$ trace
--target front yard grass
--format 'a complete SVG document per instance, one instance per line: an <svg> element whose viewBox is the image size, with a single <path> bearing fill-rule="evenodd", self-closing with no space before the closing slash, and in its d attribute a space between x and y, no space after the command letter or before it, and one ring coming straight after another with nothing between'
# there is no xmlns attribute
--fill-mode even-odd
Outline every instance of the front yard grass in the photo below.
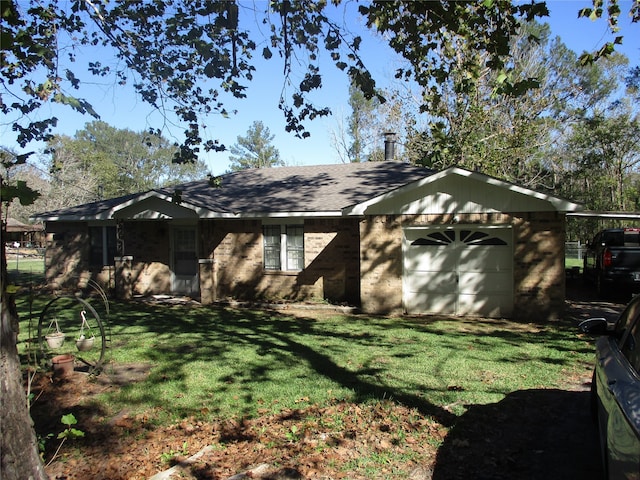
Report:
<svg viewBox="0 0 640 480"><path fill-rule="evenodd" d="M151 422L164 425L187 418L203 420L245 418L313 405L327 405L337 401L360 403L390 400L415 408L424 416L440 420L446 415L462 415L468 406L500 402L510 392L529 389L561 388L568 380L585 374L592 364L592 339L579 337L573 324L560 322L537 325L502 320L449 318L395 318L304 312L297 315L276 312L199 306L145 304L141 302L112 303L108 322L111 339L106 370L120 364L145 363L151 366L148 377L93 399L108 416L123 411L147 414ZM48 299L44 296L18 295L17 302L21 318L19 349L25 355L28 345L28 332L35 330L39 313Z"/></svg>

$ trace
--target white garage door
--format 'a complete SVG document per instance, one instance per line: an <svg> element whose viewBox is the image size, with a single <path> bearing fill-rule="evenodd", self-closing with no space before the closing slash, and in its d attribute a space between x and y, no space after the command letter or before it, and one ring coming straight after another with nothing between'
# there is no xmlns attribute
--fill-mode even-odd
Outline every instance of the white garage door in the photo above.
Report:
<svg viewBox="0 0 640 480"><path fill-rule="evenodd" d="M405 310L413 314L427 314L477 315L491 317L509 317L513 309L513 263L512 230L508 227L457 226L449 228L408 228L404 230L403 255L403 298Z"/></svg>

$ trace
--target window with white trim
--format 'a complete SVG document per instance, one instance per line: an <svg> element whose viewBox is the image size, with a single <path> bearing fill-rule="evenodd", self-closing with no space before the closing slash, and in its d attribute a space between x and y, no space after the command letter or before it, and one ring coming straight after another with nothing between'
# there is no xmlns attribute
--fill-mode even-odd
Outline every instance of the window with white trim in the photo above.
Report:
<svg viewBox="0 0 640 480"><path fill-rule="evenodd" d="M97 266L101 267L115 264L116 248L116 226L90 226L89 231L90 243L89 262L91 266Z"/></svg>
<svg viewBox="0 0 640 480"><path fill-rule="evenodd" d="M304 230L303 225L265 225L263 233L264 239L264 268L267 270L299 271L304 269Z"/></svg>

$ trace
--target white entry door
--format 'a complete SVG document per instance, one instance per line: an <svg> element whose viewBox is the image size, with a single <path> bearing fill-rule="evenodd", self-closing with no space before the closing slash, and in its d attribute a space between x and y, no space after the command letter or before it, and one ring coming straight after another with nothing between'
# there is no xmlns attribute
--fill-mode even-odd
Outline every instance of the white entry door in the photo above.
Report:
<svg viewBox="0 0 640 480"><path fill-rule="evenodd" d="M193 296L197 296L199 292L198 258L196 236L196 227L177 227L173 229L172 268L173 274L172 289L174 294L179 294Z"/></svg>
<svg viewBox="0 0 640 480"><path fill-rule="evenodd" d="M470 225L445 228L408 228L404 230L403 255L403 300L406 313L425 314L474 315L492 317L510 316L513 309L513 264L512 231L510 227L491 227Z"/></svg>

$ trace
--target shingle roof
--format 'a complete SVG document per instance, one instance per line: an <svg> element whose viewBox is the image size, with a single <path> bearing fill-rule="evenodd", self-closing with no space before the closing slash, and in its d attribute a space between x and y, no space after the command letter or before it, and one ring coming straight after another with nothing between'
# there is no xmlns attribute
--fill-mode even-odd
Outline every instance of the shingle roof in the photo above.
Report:
<svg viewBox="0 0 640 480"><path fill-rule="evenodd" d="M190 205L218 213L240 214L245 213L273 213L296 212L304 213L335 212L371 199L436 173L426 168L398 162L369 162L343 164L282 167L245 170L226 174L219 177L219 186L213 186L207 179L159 189L151 191L170 198L177 190L181 192L182 205ZM37 215L36 218L55 217L90 217L111 209L121 203L129 202L150 192L138 194L78 206Z"/></svg>
<svg viewBox="0 0 640 480"><path fill-rule="evenodd" d="M223 175L220 179L220 187L211 187L208 182L198 182L160 190L166 194L174 192L176 188L182 188L182 201L219 212L233 213L268 212L310 212L337 211L370 199L432 174L433 172L424 168L397 162L369 162L363 163L268 168L246 170Z"/></svg>

